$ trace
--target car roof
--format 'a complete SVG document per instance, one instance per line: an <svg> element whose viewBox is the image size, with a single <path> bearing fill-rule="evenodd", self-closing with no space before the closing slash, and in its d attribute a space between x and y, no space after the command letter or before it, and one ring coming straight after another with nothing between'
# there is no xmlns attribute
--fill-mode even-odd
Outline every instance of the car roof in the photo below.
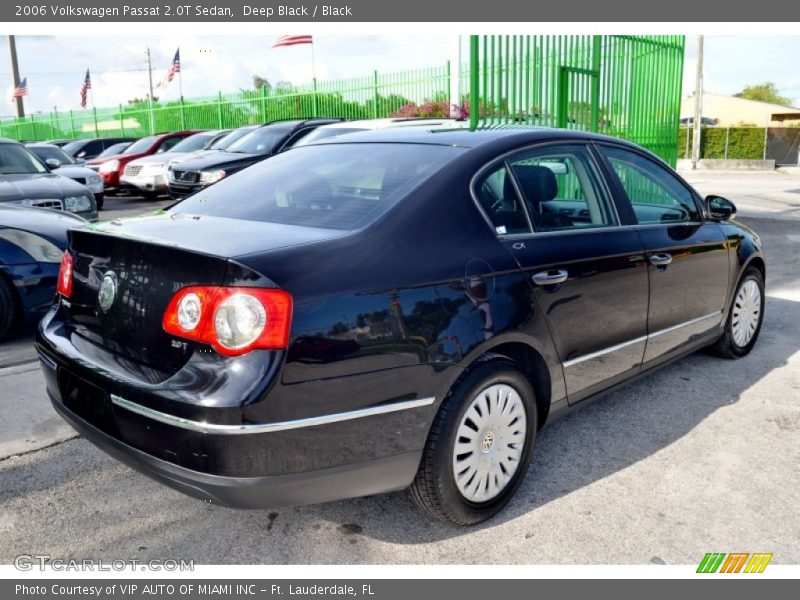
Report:
<svg viewBox="0 0 800 600"><path fill-rule="evenodd" d="M399 143L441 145L465 148L474 148L504 139L509 147L549 140L584 140L607 141L638 148L635 144L613 137L584 131L542 127L512 125L483 128L472 131L467 128L453 128L431 129L420 127L405 127L389 128L351 133L345 136L340 136L324 139L308 145L367 143Z"/></svg>
<svg viewBox="0 0 800 600"><path fill-rule="evenodd" d="M336 122L321 126L320 129L360 128L366 130L375 130L393 127L418 126L423 127L428 126L435 127L439 126L443 127L451 125L463 124L465 127L467 122L459 121L454 119L444 118L414 117L396 117L392 118L366 119Z"/></svg>
<svg viewBox="0 0 800 600"><path fill-rule="evenodd" d="M296 119L280 120L274 121L258 126L258 128L264 128L275 127L289 130L293 130L299 127L316 124L325 125L333 123L343 122L345 120L341 118L312 118L310 119Z"/></svg>

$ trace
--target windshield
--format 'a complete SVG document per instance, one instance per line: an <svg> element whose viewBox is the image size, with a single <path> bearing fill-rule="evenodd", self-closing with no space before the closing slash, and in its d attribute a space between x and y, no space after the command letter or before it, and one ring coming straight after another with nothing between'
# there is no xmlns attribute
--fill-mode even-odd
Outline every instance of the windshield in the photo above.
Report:
<svg viewBox="0 0 800 600"><path fill-rule="evenodd" d="M246 135L254 130L254 127L247 127L234 130L213 143L208 149L215 150L226 150L231 145Z"/></svg>
<svg viewBox="0 0 800 600"><path fill-rule="evenodd" d="M339 230L357 229L372 221L461 152L458 148L434 145L364 143L358 144L327 144L297 148L259 163L189 197L173 207L172 212L206 215Z"/></svg>
<svg viewBox="0 0 800 600"><path fill-rule="evenodd" d="M154 144L157 139L157 136L148 136L141 139L133 143L126 149L121 154L133 154L145 152Z"/></svg>
<svg viewBox="0 0 800 600"><path fill-rule="evenodd" d="M227 151L235 153L258 154L268 154L274 149L275 145L285 138L289 132L289 128L285 127L272 127L268 126L253 130L236 142L227 147Z"/></svg>
<svg viewBox="0 0 800 600"><path fill-rule="evenodd" d="M113 145L109 147L98 155L97 158L107 157L123 153L124 150L131 145L131 142L122 142Z"/></svg>
<svg viewBox="0 0 800 600"><path fill-rule="evenodd" d="M356 132L365 131L365 128L356 128L336 127L326 128L322 127L316 129L297 142L293 147L298 147L308 145L321 140Z"/></svg>
<svg viewBox="0 0 800 600"><path fill-rule="evenodd" d="M217 134L216 132L205 132L196 134L184 139L168 150L167 152L193 152L205 148L209 141L214 138Z"/></svg>
<svg viewBox="0 0 800 600"><path fill-rule="evenodd" d="M36 155L40 160L45 161L49 159L54 159L59 161L63 165L77 164L73 157L69 155L60 148L56 146L30 146L28 149Z"/></svg>
<svg viewBox="0 0 800 600"><path fill-rule="evenodd" d="M41 162L25 148L20 144L2 143L0 146L0 174L27 174L44 173L48 171Z"/></svg>
<svg viewBox="0 0 800 600"><path fill-rule="evenodd" d="M70 142L63 146L64 151L74 156L82 147L86 144L87 140L80 139L82 140L77 140Z"/></svg>

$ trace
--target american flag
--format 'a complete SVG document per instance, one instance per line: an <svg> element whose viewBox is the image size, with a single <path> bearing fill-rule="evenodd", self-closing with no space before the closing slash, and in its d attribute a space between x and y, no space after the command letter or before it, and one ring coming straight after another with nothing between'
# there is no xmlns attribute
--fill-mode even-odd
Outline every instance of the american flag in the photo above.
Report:
<svg viewBox="0 0 800 600"><path fill-rule="evenodd" d="M311 35L284 35L278 37L276 41L272 44L271 48L275 48L303 44L313 44L313 40Z"/></svg>
<svg viewBox="0 0 800 600"><path fill-rule="evenodd" d="M175 75L181 72L180 58L179 49L177 49L175 55L168 71L163 81L159 85L158 87L164 88L173 80Z"/></svg>
<svg viewBox="0 0 800 600"><path fill-rule="evenodd" d="M19 84L14 90L12 97L12 99L21 98L28 95L27 78L23 78Z"/></svg>
<svg viewBox="0 0 800 600"><path fill-rule="evenodd" d="M91 90L91 82L89 69L87 69L84 81L80 89L81 107L85 109L87 104L87 95L89 90Z"/></svg>

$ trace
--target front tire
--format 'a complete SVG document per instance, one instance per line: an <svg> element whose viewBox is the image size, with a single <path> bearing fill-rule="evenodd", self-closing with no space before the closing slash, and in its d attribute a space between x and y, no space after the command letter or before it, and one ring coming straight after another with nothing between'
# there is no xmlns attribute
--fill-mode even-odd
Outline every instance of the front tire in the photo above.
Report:
<svg viewBox="0 0 800 600"><path fill-rule="evenodd" d="M763 275L757 268L747 267L735 291L723 334L720 338L710 349L714 355L730 359L740 358L749 354L755 345L759 335L763 321L765 298L765 288Z"/></svg>
<svg viewBox="0 0 800 600"><path fill-rule="evenodd" d="M412 500L422 509L438 519L454 525L469 525L481 522L495 515L507 504L520 485L528 469L537 428L537 410L534 390L515 362L500 357L479 365L453 388L452 392L443 402L434 420L416 477L409 490Z"/></svg>

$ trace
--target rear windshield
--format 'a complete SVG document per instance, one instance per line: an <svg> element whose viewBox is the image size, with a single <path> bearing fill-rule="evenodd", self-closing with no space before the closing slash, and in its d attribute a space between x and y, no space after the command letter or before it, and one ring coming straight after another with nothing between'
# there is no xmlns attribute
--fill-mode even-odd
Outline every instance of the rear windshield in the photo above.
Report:
<svg viewBox="0 0 800 600"><path fill-rule="evenodd" d="M460 153L460 149L447 146L375 143L371 144L329 144L296 148L261 162L190 197L172 208L172 212L207 215L328 229L349 230L360 228L372 221L426 178L436 172Z"/></svg>

